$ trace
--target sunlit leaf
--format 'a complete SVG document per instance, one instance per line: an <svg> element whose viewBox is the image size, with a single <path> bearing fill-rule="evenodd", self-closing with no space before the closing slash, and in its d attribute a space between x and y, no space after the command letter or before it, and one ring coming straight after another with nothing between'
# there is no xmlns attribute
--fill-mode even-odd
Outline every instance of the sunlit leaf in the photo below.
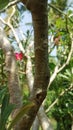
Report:
<svg viewBox="0 0 73 130"><path fill-rule="evenodd" d="M68 80L69 79L68 76L61 74L60 75L61 77Z"/></svg>
<svg viewBox="0 0 73 130"><path fill-rule="evenodd" d="M71 76L71 73L67 68L66 72L68 76Z"/></svg>

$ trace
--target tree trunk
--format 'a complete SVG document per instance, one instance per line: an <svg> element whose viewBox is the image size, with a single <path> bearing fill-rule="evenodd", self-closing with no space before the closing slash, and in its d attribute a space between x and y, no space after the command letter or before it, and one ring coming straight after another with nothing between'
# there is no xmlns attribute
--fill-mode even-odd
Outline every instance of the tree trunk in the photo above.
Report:
<svg viewBox="0 0 73 130"><path fill-rule="evenodd" d="M52 128L51 124L46 114L45 113L43 105L40 108L36 117L33 123L33 125L32 125L32 130L39 130L39 125L41 125L42 126L42 130L53 130L53 128ZM29 92L31 93L32 90L33 89L33 80L34 80L33 73L32 72L34 72L32 71L32 62L31 62L31 57L30 58L31 50L32 50L32 46L30 42L29 46L27 47L27 64L26 64L26 76L27 76L27 83L28 83ZM41 121L39 122L39 120ZM40 124L39 123L40 123ZM44 125L45 124L45 125Z"/></svg>
<svg viewBox="0 0 73 130"><path fill-rule="evenodd" d="M26 5L28 9L30 9L32 16L34 32L34 43L35 59L35 71L34 82L33 89L31 93L30 99L35 103L34 107L30 109L27 115L23 117L23 119L20 124L20 128L17 130L29 130L35 118L40 106L41 105L43 101L46 96L48 83L49 83L49 78L48 61L48 25L47 4L47 0L39 0L41 1L37 0L28 0L27 3L25 2L27 1L23 0L23 2L26 3Z"/></svg>
<svg viewBox="0 0 73 130"><path fill-rule="evenodd" d="M21 90L20 89L18 76L16 62L12 46L11 45L5 34L3 30L1 30L0 33L0 46L3 50L5 55L5 68L7 75L8 81L8 85L10 97L10 103L15 104L16 105L16 109L14 110L12 114L12 118L14 118L17 113L19 110L19 109L22 105L22 101ZM19 125L15 126L15 127L19 127L17 126Z"/></svg>

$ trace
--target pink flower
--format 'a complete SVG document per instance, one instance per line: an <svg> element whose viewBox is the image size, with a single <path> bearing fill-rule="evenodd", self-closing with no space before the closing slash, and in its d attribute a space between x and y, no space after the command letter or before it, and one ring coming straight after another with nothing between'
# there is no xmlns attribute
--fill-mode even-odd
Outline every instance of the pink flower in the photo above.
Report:
<svg viewBox="0 0 73 130"><path fill-rule="evenodd" d="M15 53L15 56L16 60L22 60L23 58L23 53L21 52L17 53Z"/></svg>

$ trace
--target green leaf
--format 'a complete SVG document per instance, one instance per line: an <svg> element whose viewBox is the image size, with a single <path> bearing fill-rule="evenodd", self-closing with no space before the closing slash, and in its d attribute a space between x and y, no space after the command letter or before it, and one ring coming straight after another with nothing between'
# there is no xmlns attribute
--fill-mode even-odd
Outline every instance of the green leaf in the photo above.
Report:
<svg viewBox="0 0 73 130"><path fill-rule="evenodd" d="M0 104L1 104L4 96L7 91L7 88L4 88L0 90Z"/></svg>
<svg viewBox="0 0 73 130"><path fill-rule="evenodd" d="M67 68L66 73L68 76L71 76L71 73Z"/></svg>
<svg viewBox="0 0 73 130"><path fill-rule="evenodd" d="M6 7L9 2L9 0L0 0L0 9L1 11L4 7L5 9L5 5Z"/></svg>
<svg viewBox="0 0 73 130"><path fill-rule="evenodd" d="M6 123L8 119L9 116L14 108L15 108L14 105L9 103L10 96L8 95L10 94L6 94L3 99L2 104L1 111L0 124L0 128L1 130L5 130Z"/></svg>
<svg viewBox="0 0 73 130"><path fill-rule="evenodd" d="M9 103L9 94L6 94L3 99L2 103L1 112L1 116L2 116Z"/></svg>
<svg viewBox="0 0 73 130"><path fill-rule="evenodd" d="M5 110L3 115L3 119L1 121L1 130L4 130L5 127L7 122L8 118L10 115L14 107L13 104L9 104L7 108Z"/></svg>
<svg viewBox="0 0 73 130"><path fill-rule="evenodd" d="M25 114L29 111L30 108L31 110L32 106L33 108L35 104L34 103L30 103L27 105L22 107L18 113L12 121L8 129L9 130L11 130L12 126L13 127L24 115Z"/></svg>
<svg viewBox="0 0 73 130"><path fill-rule="evenodd" d="M71 92L67 92L71 95L69 96L73 96L73 92L69 91Z"/></svg>
<svg viewBox="0 0 73 130"><path fill-rule="evenodd" d="M68 80L69 79L68 76L61 74L60 75L61 77L67 79Z"/></svg>

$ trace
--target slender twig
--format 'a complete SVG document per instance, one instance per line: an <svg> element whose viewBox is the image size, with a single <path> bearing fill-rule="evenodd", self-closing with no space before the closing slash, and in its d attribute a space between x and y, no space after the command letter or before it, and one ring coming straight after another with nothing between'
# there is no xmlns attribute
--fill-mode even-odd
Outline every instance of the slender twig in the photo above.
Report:
<svg viewBox="0 0 73 130"><path fill-rule="evenodd" d="M66 16L66 14L61 10L52 4L48 3L48 7L49 6L54 9L58 12Z"/></svg>
<svg viewBox="0 0 73 130"><path fill-rule="evenodd" d="M53 82L57 75L59 66L57 65L54 70L54 73L51 75L48 87L49 88L52 82Z"/></svg>
<svg viewBox="0 0 73 130"><path fill-rule="evenodd" d="M70 22L73 23L72 19L65 13L61 10L55 6L49 3L48 6L49 6L54 9L61 14L62 14L69 19Z"/></svg>
<svg viewBox="0 0 73 130"><path fill-rule="evenodd" d="M20 0L16 0L14 1L9 2L7 6L1 10L0 9L0 13L7 11L5 10L16 4L20 2Z"/></svg>
<svg viewBox="0 0 73 130"><path fill-rule="evenodd" d="M11 19L13 16L15 12L15 8L16 7L12 6L13 9L11 14L10 17L9 17L7 22L4 21L6 20L3 20L0 16L0 20L1 20L3 24L7 25L12 31L14 35L18 45L19 45L20 50L24 53L25 53L25 51L22 45L22 44L19 39L11 23Z"/></svg>
<svg viewBox="0 0 73 130"><path fill-rule="evenodd" d="M58 99L57 97L56 99L49 107L46 111L46 113L50 111L53 106L54 108L54 106L65 93L69 91L73 88L73 84L71 84L70 87L61 92L59 96L58 95Z"/></svg>
<svg viewBox="0 0 73 130"><path fill-rule="evenodd" d="M73 40L71 35L70 33L70 37L72 41L70 52L69 51L68 57L65 63L59 68L59 65L56 66L54 70L54 73L51 75L50 80L48 87L49 88L51 84L54 80L59 72L61 72L66 66L67 65L69 64L71 57L73 53Z"/></svg>
<svg viewBox="0 0 73 130"><path fill-rule="evenodd" d="M63 65L60 69L59 67L58 73L66 67L66 65L68 65L70 61L73 51L73 40L72 40L71 49L68 56L67 61L66 61L64 65L63 63ZM70 38L72 39L72 37Z"/></svg>

